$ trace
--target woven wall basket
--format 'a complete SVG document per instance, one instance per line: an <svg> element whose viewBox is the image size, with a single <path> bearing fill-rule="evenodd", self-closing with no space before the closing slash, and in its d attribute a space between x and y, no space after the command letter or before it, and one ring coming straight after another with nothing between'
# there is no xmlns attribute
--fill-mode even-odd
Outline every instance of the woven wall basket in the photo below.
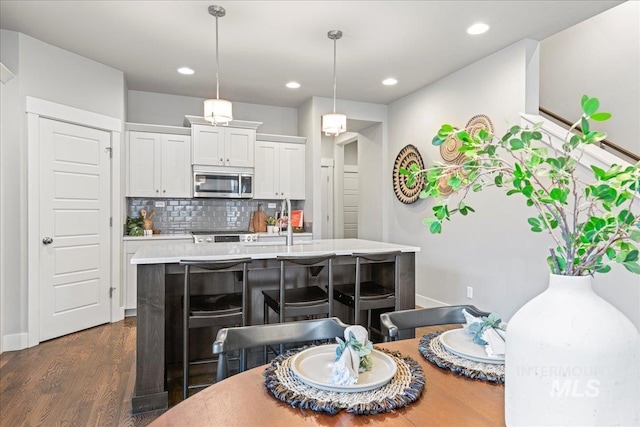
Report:
<svg viewBox="0 0 640 427"><path fill-rule="evenodd" d="M409 169L412 164L416 164L420 170L424 170L424 162L417 148L413 145L409 144L400 151L395 161L393 171L393 186L395 194L399 201L406 204L410 204L416 202L424 185L424 179L421 175L417 177L412 186L407 185L408 176L399 174L400 168Z"/></svg>
<svg viewBox="0 0 640 427"><path fill-rule="evenodd" d="M492 122L488 116L481 114L472 117L468 122L465 128L470 136L473 138L479 131L483 129L487 131L489 134L493 134L493 126Z"/></svg>

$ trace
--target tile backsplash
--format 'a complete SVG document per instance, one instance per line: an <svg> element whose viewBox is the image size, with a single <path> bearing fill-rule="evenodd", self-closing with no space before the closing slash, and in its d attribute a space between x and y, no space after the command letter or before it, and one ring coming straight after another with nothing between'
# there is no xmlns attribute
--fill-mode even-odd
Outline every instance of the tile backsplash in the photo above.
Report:
<svg viewBox="0 0 640 427"><path fill-rule="evenodd" d="M160 230L165 234L185 233L194 230L233 230L246 231L249 227L251 213L258 210L258 204L262 204L262 210L272 217L279 213L283 202L279 200L241 199L208 199L204 198L192 199L157 199L127 198L127 216L138 217L141 209L145 209L148 215L155 209L155 214L153 218L154 229ZM303 209L304 201L292 201L292 209ZM157 202L165 202L165 207L156 207ZM268 203L275 203L278 208L268 208Z"/></svg>

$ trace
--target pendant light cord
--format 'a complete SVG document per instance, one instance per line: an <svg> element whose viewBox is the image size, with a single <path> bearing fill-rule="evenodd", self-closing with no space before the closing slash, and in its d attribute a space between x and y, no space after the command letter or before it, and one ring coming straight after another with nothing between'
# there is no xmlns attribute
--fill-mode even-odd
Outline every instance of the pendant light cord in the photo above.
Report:
<svg viewBox="0 0 640 427"><path fill-rule="evenodd" d="M336 111L336 93L337 89L336 66L336 57L337 59L336 50L336 38L333 39L334 43L334 56L333 77L333 112L335 115Z"/></svg>
<svg viewBox="0 0 640 427"><path fill-rule="evenodd" d="M216 22L216 99L219 99L219 62L218 41L218 17L217 15L215 16Z"/></svg>

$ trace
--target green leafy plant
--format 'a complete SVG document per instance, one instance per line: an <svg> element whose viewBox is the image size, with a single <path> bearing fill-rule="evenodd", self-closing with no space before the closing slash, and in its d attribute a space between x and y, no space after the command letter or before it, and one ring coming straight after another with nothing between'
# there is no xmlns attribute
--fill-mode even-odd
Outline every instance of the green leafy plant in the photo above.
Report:
<svg viewBox="0 0 640 427"><path fill-rule="evenodd" d="M470 135L466 130L458 131L448 124L442 125L432 143L438 146L454 133L462 143L459 151L465 154L465 161L460 164L437 164L425 170L419 170L416 166L400 172L408 176L409 185L421 173L424 177L425 183L420 196L437 200L431 214L424 222L434 234L442 232L442 223L457 214L465 216L476 211L465 202L470 192L477 192L490 186L503 189L507 196L516 195L523 197L527 205L537 210L538 214L526 219L532 231L550 233L555 243L547 260L552 273L570 276L590 275L609 272L612 264L619 263L633 273L640 274L639 253L637 244L640 240L640 216L632 211L640 193L640 162L632 166L613 165L605 170L595 166L590 167L594 179L584 183L577 168L585 145L596 143L606 138L606 133L590 129L590 121L606 121L611 117L611 113L599 112L599 100L585 95L581 99L582 116L570 129L570 133L580 126L581 130L569 137L559 150L539 144L543 138L551 139L541 129L542 123L530 127L513 126L500 138L484 130ZM440 189L444 180L453 190L453 194L447 195Z"/></svg>
<svg viewBox="0 0 640 427"><path fill-rule="evenodd" d="M128 234L132 236L141 236L145 233L142 227L143 223L143 218L139 217L127 217L126 223Z"/></svg>
<svg viewBox="0 0 640 427"><path fill-rule="evenodd" d="M268 216L266 219L266 224L271 226L275 225L276 221L276 219L272 216Z"/></svg>

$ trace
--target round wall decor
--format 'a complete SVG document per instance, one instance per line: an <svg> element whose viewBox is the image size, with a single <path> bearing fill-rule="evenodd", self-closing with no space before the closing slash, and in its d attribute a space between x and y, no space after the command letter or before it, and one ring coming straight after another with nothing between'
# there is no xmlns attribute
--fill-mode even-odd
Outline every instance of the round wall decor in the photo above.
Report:
<svg viewBox="0 0 640 427"><path fill-rule="evenodd" d="M409 169L412 164L416 164L420 170L424 170L424 162L417 148L413 145L409 144L400 151L395 161L393 171L393 186L396 196L400 202L407 204L413 203L417 200L424 185L424 179L422 175L418 176L411 187L407 183L408 177L399 173L399 168Z"/></svg>
<svg viewBox="0 0 640 427"><path fill-rule="evenodd" d="M451 133L440 146L440 152L441 156L446 163L455 164L462 163L466 157L463 152L458 151L462 145L462 141L458 137L456 133Z"/></svg>
<svg viewBox="0 0 640 427"><path fill-rule="evenodd" d="M488 133L493 134L493 126L491 121L489 117L485 115L481 114L472 117L468 122L465 128L469 134L472 138L482 129L486 130Z"/></svg>

